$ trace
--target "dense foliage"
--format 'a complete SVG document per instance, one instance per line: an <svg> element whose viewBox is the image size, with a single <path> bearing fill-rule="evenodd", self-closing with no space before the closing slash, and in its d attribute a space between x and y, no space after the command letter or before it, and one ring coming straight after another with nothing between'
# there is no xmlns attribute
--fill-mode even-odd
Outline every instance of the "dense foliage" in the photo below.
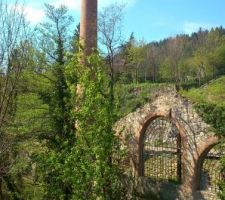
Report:
<svg viewBox="0 0 225 200"><path fill-rule="evenodd" d="M213 78L225 73L225 61L224 63L225 47L224 43L225 37L225 31L223 27L220 27L209 30L211 31L199 29L199 31L190 35L178 35L175 37L168 38L158 42L145 43L141 41L139 42L135 40L134 34L131 34L130 39L121 46L120 50L116 56L115 66L118 79L122 75L126 78L128 82L172 82L193 86L198 86Z"/></svg>
<svg viewBox="0 0 225 200"><path fill-rule="evenodd" d="M87 67L80 65L76 56L72 60L67 69L68 74L74 75L74 70L77 75L79 87L82 92L76 97L76 108L75 115L77 128L76 133L77 137L75 146L71 149L71 154L67 157L66 164L65 178L72 183L73 189L72 199L122 199L123 191L121 175L122 175L118 166L118 159L120 156L119 144L115 135L112 129L115 121L115 112L110 97L110 91L108 87L109 80L103 63L98 55L93 55L88 60Z"/></svg>
<svg viewBox="0 0 225 200"><path fill-rule="evenodd" d="M225 128L225 104L218 104L200 103L202 104L197 104L196 107L198 111L205 121L210 124L214 128L213 132L214 130L218 135L220 138L220 144L223 144L224 144ZM224 154L222 158L220 161L221 165L220 167L222 179L220 180L219 185L220 190L219 193L219 197L223 200L225 199L225 186L224 179L225 163L225 159ZM219 147L221 152L222 152L223 155L224 147L223 145L221 146L223 147Z"/></svg>
<svg viewBox="0 0 225 200"><path fill-rule="evenodd" d="M63 6L56 8L50 5L45 5L46 19L33 30L26 22L18 4L13 7L4 6L4 2L0 0L0 25L1 29L0 36L0 168L0 199L30 199L34 200L47 199L59 200L96 199L127 199L127 189L124 185L125 179L119 164L121 158L124 154L113 131L113 125L117 119L133 111L150 99L152 91L157 89L168 82L191 89L181 93L196 103L196 107L204 120L210 124L219 135L223 137L225 133L225 107L224 103L225 93L224 89L225 79L223 75L225 71L225 30L221 27L210 30L201 30L191 35L181 35L158 42L147 43L135 41L134 33L124 44L119 44L121 31L120 26L116 26L115 34L105 31L104 36L110 35L112 43L106 45L111 49L107 56L96 53L88 58L86 62L81 62L82 58L79 52L79 24L72 35L70 32L73 20L68 14L67 8ZM110 17L117 17L119 23L122 19L122 7L118 7L120 12L115 15L118 9L114 6ZM102 12L102 23L111 29L113 20L107 21ZM221 185L221 199L224 195L225 186ZM208 83L196 89L190 88L200 86L204 83ZM223 158L223 167L225 162Z"/></svg>
<svg viewBox="0 0 225 200"><path fill-rule="evenodd" d="M198 89L192 89L188 91L182 91L182 94L189 98L190 99L195 103L195 107L198 112L200 115L204 120L206 122L212 126L214 132L220 137L220 140L221 148L219 144L218 147L222 153L223 154L224 149L225 125L225 100L224 102L225 96L225 76L223 76L219 78L215 80L214 80ZM225 158L224 155L220 161L221 165L221 173L222 179L219 185L220 190L219 192L219 196L221 199L225 199L225 187L224 180L225 162Z"/></svg>

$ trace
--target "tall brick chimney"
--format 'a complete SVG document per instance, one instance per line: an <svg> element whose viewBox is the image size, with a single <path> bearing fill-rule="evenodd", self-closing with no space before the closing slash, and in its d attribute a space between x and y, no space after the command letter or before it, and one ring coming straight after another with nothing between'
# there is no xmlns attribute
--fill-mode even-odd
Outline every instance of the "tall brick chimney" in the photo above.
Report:
<svg viewBox="0 0 225 200"><path fill-rule="evenodd" d="M97 0L81 0L82 3L81 8L81 15L80 30L80 34L81 44L83 45L84 49L84 56L90 55L92 52L92 50L97 48Z"/></svg>

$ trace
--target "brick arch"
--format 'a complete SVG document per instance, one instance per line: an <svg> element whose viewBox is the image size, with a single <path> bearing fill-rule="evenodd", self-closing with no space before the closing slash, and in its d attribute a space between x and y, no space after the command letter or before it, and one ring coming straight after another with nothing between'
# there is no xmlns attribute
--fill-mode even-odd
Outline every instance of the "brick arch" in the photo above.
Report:
<svg viewBox="0 0 225 200"><path fill-rule="evenodd" d="M169 119L176 127L178 131L178 133L181 139L181 145L182 149L186 148L187 138L185 132L183 128L180 124L176 118L172 117L170 113L151 113L145 120L142 124L139 131L136 133L137 149L137 163L136 168L137 166L136 172L137 176L143 176L143 169L144 165L142 159L142 150L144 143L144 138L146 131L148 127L155 119L160 118L160 117ZM182 169L186 168L185 167L182 162ZM184 152L185 154L185 151ZM183 177L182 178L183 180Z"/></svg>
<svg viewBox="0 0 225 200"><path fill-rule="evenodd" d="M207 155L211 150L213 148L218 144L220 143L219 140L220 139L216 136L210 136L204 141L203 141L198 145L199 147L197 160L196 169L193 182L195 183L194 185L194 189L197 190L199 190L200 186L200 178L203 165L204 160L206 159Z"/></svg>
<svg viewBox="0 0 225 200"><path fill-rule="evenodd" d="M142 107L122 118L116 123L115 128L116 135L123 140L126 147L128 149L133 171L136 176L140 180L146 181L142 176L142 154L143 138L149 124L158 117L170 118L171 122L176 126L181 137L182 153L182 184L179 188L179 194L182 198L180 199L193 199L198 189L199 181L199 172L201 168L201 164L209 151L218 143L218 139L215 133L211 132L211 126L202 119L195 110L192 103L178 95L176 92L169 88L168 90L158 91L151 102L147 103Z"/></svg>

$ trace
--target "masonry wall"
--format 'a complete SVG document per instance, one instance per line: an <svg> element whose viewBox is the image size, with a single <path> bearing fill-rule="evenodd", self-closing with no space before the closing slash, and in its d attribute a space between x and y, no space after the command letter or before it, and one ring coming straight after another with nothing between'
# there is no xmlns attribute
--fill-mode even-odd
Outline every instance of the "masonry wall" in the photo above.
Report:
<svg viewBox="0 0 225 200"><path fill-rule="evenodd" d="M170 118L177 127L179 131L181 138L183 150L182 159L182 185L180 185L178 194L180 199L199 199L202 194L198 193L201 167L202 160L203 160L212 147L218 143L218 139L214 132L210 131L211 127L203 121L201 117L196 112L191 102L178 94L174 88L169 87L165 87L153 94L153 101L148 103L141 108L123 118L115 124L115 129L116 133L121 139L125 147L129 149L130 155L129 153L131 164L133 169L133 173L136 177L143 178L143 165L141 157L141 153L143 146L143 137L148 126L152 120L158 117L165 117Z"/></svg>
<svg viewBox="0 0 225 200"><path fill-rule="evenodd" d="M97 47L97 0L82 0L81 14L80 31L80 39L84 49L84 54L86 55L90 55L92 52L93 48L96 49Z"/></svg>

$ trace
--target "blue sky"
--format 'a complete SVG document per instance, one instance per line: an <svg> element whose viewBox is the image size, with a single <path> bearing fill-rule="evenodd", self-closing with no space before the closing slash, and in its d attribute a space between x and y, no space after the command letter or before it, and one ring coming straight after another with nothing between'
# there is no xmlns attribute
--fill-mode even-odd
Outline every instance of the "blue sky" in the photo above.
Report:
<svg viewBox="0 0 225 200"><path fill-rule="evenodd" d="M139 38L143 37L146 41L159 40L166 37L175 35L179 33L186 33L190 34L194 31L196 31L201 27L209 29L209 28L222 25L225 25L225 0L137 0L136 5L132 7L127 11L127 15L125 19L125 30L134 31L136 36Z"/></svg>
<svg viewBox="0 0 225 200"><path fill-rule="evenodd" d="M106 6L110 5L111 3L122 2L127 2L123 24L124 39L128 38L132 31L134 33L136 38L147 42L159 40L182 33L187 33L189 34L199 29L199 27L210 29L210 28L222 25L225 27L225 0L99 0L99 10ZM23 0L25 3L25 10L27 14L27 19L31 21L34 24L41 22L44 18L44 14L43 7L44 3L49 3L58 6L64 4L69 7L70 13L74 16L76 24L79 22L80 10L80 0Z"/></svg>

